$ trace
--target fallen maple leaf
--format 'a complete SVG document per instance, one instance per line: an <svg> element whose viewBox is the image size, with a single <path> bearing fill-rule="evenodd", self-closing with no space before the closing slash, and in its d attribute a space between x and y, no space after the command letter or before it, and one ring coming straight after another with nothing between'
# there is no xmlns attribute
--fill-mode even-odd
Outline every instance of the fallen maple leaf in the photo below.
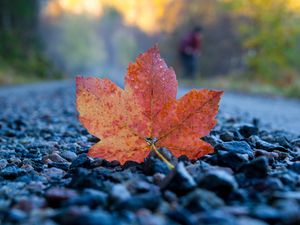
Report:
<svg viewBox="0 0 300 225"><path fill-rule="evenodd" d="M76 77L77 95L77 109L79 113L80 122L84 125L91 134L101 139L101 141L92 146L88 154L93 157L100 157L109 160L119 160L122 164L128 160L142 162L149 152L152 147L166 147L177 157L185 155L192 159L196 159L213 151L213 147L199 138L207 135L216 123L215 117L218 111L218 105L223 91L203 90L193 90L176 100L177 90L177 82L175 73L172 68L168 68L165 62L160 56L158 48L155 46L137 58L135 63L130 63L125 78L125 86L124 90L115 85L111 80L92 77Z"/></svg>

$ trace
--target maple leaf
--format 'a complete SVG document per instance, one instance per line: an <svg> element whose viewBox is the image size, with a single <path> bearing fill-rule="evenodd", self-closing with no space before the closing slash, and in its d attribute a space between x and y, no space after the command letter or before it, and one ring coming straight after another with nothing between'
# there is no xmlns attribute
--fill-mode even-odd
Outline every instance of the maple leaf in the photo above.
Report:
<svg viewBox="0 0 300 225"><path fill-rule="evenodd" d="M192 90L176 101L178 83L174 70L168 67L160 55L158 48L155 46L139 56L134 63L130 63L125 78L125 88L121 89L110 80L92 77L76 77L77 97L77 109L79 113L79 120L91 134L102 140L91 147L88 154L93 157L100 157L109 160L117 160L123 163L129 160L141 162L148 156L151 147L166 147L177 157L185 155L191 159L195 159L207 154L213 152L213 147L199 138L209 134L210 130L216 125L216 116L222 91L206 90Z"/></svg>

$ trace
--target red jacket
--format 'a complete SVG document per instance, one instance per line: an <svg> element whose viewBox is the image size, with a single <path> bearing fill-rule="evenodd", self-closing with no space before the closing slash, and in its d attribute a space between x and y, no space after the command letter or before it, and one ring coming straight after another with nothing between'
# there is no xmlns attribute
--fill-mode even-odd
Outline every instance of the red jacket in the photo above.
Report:
<svg viewBox="0 0 300 225"><path fill-rule="evenodd" d="M201 51L201 36L194 32L191 32L183 38L180 44L180 49L178 50L182 53L187 54L195 54Z"/></svg>

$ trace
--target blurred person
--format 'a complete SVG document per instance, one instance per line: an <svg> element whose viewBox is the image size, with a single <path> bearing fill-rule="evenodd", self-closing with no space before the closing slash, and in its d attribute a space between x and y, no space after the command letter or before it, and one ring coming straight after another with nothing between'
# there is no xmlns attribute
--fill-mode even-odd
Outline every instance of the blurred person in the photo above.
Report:
<svg viewBox="0 0 300 225"><path fill-rule="evenodd" d="M194 79L197 71L199 70L199 65L197 61L198 56L201 54L202 34L202 28L199 26L195 26L193 30L188 33L184 36L180 42L179 51L180 56L180 60L184 70L184 77L187 78Z"/></svg>

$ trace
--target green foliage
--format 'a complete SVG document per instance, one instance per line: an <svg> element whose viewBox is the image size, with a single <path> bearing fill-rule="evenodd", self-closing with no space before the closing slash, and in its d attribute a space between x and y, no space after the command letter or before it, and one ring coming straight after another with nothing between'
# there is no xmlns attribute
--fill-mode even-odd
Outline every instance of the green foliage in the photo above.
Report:
<svg viewBox="0 0 300 225"><path fill-rule="evenodd" d="M281 0L232 0L226 2L226 7L233 11L240 29L242 45L246 50L245 59L249 69L249 75L259 81L267 83L273 83L276 85L280 85L288 81L290 77L289 73L299 74L300 64L298 59L300 58L300 25L300 17L288 7L287 2L289 1ZM292 84L294 80L290 80Z"/></svg>
<svg viewBox="0 0 300 225"><path fill-rule="evenodd" d="M50 62L43 54L43 50L38 31L39 5L39 0L2 0L0 3L0 76L0 83L9 83L22 82L27 80L31 80L49 78L55 78L61 75L57 70L55 70Z"/></svg>

